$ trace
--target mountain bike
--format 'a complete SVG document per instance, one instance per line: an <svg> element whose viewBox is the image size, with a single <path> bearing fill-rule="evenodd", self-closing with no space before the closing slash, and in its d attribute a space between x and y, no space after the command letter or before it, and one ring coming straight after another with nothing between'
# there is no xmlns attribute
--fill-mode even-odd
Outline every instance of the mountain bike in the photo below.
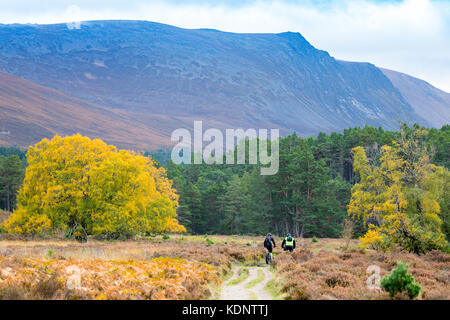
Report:
<svg viewBox="0 0 450 320"><path fill-rule="evenodd" d="M267 250L265 258L266 260L266 264L269 264L270 265L273 259L273 254Z"/></svg>

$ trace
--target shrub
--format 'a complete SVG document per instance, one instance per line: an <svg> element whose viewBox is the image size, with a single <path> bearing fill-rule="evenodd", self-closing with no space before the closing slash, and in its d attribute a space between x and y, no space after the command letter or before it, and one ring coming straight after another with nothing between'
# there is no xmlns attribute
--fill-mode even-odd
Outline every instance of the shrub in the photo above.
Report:
<svg viewBox="0 0 450 320"><path fill-rule="evenodd" d="M314 236L313 235L312 242L317 243L318 241L316 237Z"/></svg>
<svg viewBox="0 0 450 320"><path fill-rule="evenodd" d="M31 292L32 296L38 299L51 299L55 297L58 293L58 292L64 288L63 282L58 280L58 275L55 273L48 278L44 277L39 278L38 282L31 288Z"/></svg>
<svg viewBox="0 0 450 320"><path fill-rule="evenodd" d="M448 244L442 249L442 253L443 252L447 254L450 254L450 243L446 243ZM1 230L0 228L0 232L1 234Z"/></svg>
<svg viewBox="0 0 450 320"><path fill-rule="evenodd" d="M291 300L309 300L310 298L309 293L308 295L308 290L306 286L301 286L299 287L294 287L290 290L287 298Z"/></svg>
<svg viewBox="0 0 450 320"><path fill-rule="evenodd" d="M350 284L345 274L339 273L333 273L325 279L325 283L329 286L327 287L333 288L337 286L342 287L348 287Z"/></svg>
<svg viewBox="0 0 450 320"><path fill-rule="evenodd" d="M344 248L345 250L348 249L349 244L352 238L353 238L354 230L354 222L350 219L345 219L342 225L342 230L341 235L344 240L345 238L345 244Z"/></svg>
<svg viewBox="0 0 450 320"><path fill-rule="evenodd" d="M389 293L392 299L396 294L401 292L406 291L408 296L412 299L417 298L421 290L421 286L414 281L414 277L408 273L408 265L405 266L402 261L397 261L397 268L393 270L391 274L382 279L381 284L382 288Z"/></svg>
<svg viewBox="0 0 450 320"><path fill-rule="evenodd" d="M170 238L170 236L166 234L163 234L162 237L163 240L169 240Z"/></svg>
<svg viewBox="0 0 450 320"><path fill-rule="evenodd" d="M364 249L369 248L371 248L377 250L386 251L381 249L384 248L383 239L379 232L380 231L375 230L375 228L373 225L369 225L369 229L366 234L362 237L359 238L361 242L360 246Z"/></svg>
<svg viewBox="0 0 450 320"><path fill-rule="evenodd" d="M16 286L3 286L5 287L0 287L0 300L23 300L27 298L26 295L27 295L26 290L20 287Z"/></svg>

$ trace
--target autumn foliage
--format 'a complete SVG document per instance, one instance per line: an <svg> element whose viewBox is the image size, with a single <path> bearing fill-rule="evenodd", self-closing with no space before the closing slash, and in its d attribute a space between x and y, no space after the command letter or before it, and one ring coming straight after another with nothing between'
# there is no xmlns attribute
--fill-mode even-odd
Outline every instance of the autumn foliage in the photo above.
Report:
<svg viewBox="0 0 450 320"><path fill-rule="evenodd" d="M28 149L27 158L28 164L23 187L18 194L18 207L5 224L7 231L20 234L34 234L58 231L65 231L69 236L82 237L88 235L104 236L110 238L127 237L140 233L173 231L171 232L186 231L176 220L176 209L178 205L178 198L163 168L157 168L151 159L136 153L117 149L97 139L93 140L79 135L63 138L56 136L50 140L45 139Z"/></svg>
<svg viewBox="0 0 450 320"><path fill-rule="evenodd" d="M443 216L448 205L446 189L450 180L450 173L448 169L430 163L429 152L425 147L421 146L420 139L427 133L423 130L415 129L409 138L403 138L392 146L382 146L380 160L368 158L363 147L357 147L353 149L354 163L355 172L359 173L360 181L352 187L352 194L348 209L348 214L355 218L361 218L369 227L368 231L361 240L363 247L372 247L376 249L387 250L395 246L417 254L423 254L431 250L444 249L447 243L443 228Z"/></svg>
<svg viewBox="0 0 450 320"><path fill-rule="evenodd" d="M249 239L214 237L214 245L207 243L203 237L197 236L174 235L165 241L162 236L148 237L143 240L111 241L99 241L94 239L85 244L72 241L8 241L0 242L0 300L5 299L204 299L211 298L221 282L221 277L230 273L233 263L258 263L265 253L262 247L250 247L245 244Z"/></svg>
<svg viewBox="0 0 450 320"><path fill-rule="evenodd" d="M63 260L42 258L25 259L0 257L0 299L96 299L100 300L109 299L199 299L208 297L210 293L207 285L219 282L214 268L203 263L174 258L156 258L149 261L109 261L100 259L79 261L73 259Z"/></svg>

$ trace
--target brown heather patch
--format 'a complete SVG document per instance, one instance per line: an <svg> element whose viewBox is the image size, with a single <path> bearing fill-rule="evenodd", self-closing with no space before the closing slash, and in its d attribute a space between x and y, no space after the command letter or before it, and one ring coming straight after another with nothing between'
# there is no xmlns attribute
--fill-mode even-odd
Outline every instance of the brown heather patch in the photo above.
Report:
<svg viewBox="0 0 450 320"><path fill-rule="evenodd" d="M102 259L77 261L72 259L64 260L42 259L19 259L11 257L7 258L0 258L0 265L2 272L0 279L0 298L7 299L204 299L210 296L208 285L213 284L221 283L215 273L215 268L203 263L171 258L157 258L147 261L110 261ZM80 280L79 284L70 280L74 275L74 267L80 271Z"/></svg>
<svg viewBox="0 0 450 320"><path fill-rule="evenodd" d="M358 249L341 250L335 239L319 239L318 243L308 243L308 239L304 239L301 246L292 254L281 252L279 248L275 252L276 256L274 266L279 276L282 289L288 299L389 299L389 295L385 292L380 290L371 290L367 288L366 281L369 276L366 272L368 265L379 265L382 278L396 267L396 263L400 260L410 265L410 272L414 275L416 282L422 286L422 293L419 299L450 299L450 288L449 284L450 270L450 255L437 251L433 251L424 256L401 252L382 253L369 250L365 252ZM407 299L407 297L399 295L396 299ZM321 244L323 249L317 246ZM312 257L309 252L313 252Z"/></svg>
<svg viewBox="0 0 450 320"><path fill-rule="evenodd" d="M220 284L220 278L230 272L232 263L242 263L255 264L260 262L264 254L263 248L257 248L238 241L224 241L211 245L204 240L197 237L187 238L184 242L179 238L163 241L159 236L148 240L108 242L92 241L82 244L72 241L0 241L0 299L208 299L211 295L210 288ZM66 270L77 266L81 271L81 289L68 288L67 281L73 274Z"/></svg>
<svg viewBox="0 0 450 320"><path fill-rule="evenodd" d="M211 296L210 288L219 283L220 277L228 274L233 263L253 265L261 263L265 253L262 247L263 237L209 236L207 242L204 236L171 236L168 241L159 237L130 241L104 242L93 240L83 244L72 241L47 240L43 241L0 241L0 268L3 272L0 278L0 298L7 299L195 299L204 299ZM297 249L292 253L284 253L277 245L273 262L277 281L285 299L390 299L385 291L368 289L366 283L368 276L366 272L368 265L379 265L382 277L391 272L399 259L410 266L410 271L423 289L419 299L450 299L450 255L435 250L423 256L400 252L383 253L370 250L362 251L357 247L358 241L352 240L347 250L343 249L345 240L335 239L321 239L315 244L309 239L299 239ZM66 267L74 265L83 269L82 290L68 289ZM399 295L396 299L408 297ZM159 260L167 262L154 262Z"/></svg>

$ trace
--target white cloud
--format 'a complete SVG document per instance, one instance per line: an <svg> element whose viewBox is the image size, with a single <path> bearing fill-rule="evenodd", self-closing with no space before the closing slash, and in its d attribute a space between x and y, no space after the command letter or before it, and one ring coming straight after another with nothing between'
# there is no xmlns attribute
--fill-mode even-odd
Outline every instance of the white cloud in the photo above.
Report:
<svg viewBox="0 0 450 320"><path fill-rule="evenodd" d="M410 74L428 81L439 88L450 92L450 1L415 0L393 1L356 0L338 1L333 0L311 1L290 1L286 0L262 1L248 1L243 4L233 4L192 1L188 3L179 1L173 2L127 0L67 1L44 0L39 5L25 5L31 1L16 0L15 4L5 5L0 2L0 11L5 15L0 17L0 22L25 22L44 23L67 22L67 18L64 14L70 5L77 5L80 9L79 15L81 20L120 19L137 19L155 21L187 28L212 28L233 32L275 32L294 31L302 33L308 41L318 48L327 51L336 58L354 61L368 61L380 66Z"/></svg>

